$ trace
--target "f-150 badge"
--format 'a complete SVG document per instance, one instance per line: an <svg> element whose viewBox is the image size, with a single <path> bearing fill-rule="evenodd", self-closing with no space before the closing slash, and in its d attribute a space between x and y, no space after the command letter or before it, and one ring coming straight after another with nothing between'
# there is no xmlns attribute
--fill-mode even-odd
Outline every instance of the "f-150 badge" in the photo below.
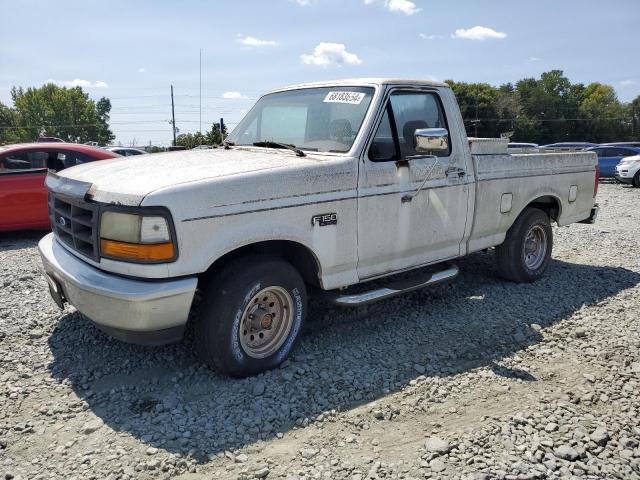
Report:
<svg viewBox="0 0 640 480"><path fill-rule="evenodd" d="M337 217L337 213L328 213L324 214L314 215L311 220L312 226L319 225L320 227L330 225L336 225L338 220Z"/></svg>

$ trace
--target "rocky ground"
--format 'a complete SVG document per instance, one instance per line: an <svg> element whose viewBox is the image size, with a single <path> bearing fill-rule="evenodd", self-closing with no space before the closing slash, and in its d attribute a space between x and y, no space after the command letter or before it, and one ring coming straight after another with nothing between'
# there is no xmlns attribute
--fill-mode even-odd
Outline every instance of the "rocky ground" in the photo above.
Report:
<svg viewBox="0 0 640 480"><path fill-rule="evenodd" d="M555 228L555 256L546 277L533 285L517 285L494 279L492 252L477 254L459 262L463 274L457 283L411 294L361 309L340 310L313 303L305 334L292 359L279 369L251 379L229 380L197 364L186 343L156 349L127 345L108 338L69 308L61 313L51 300L38 270L37 241L40 234L0 236L0 479L19 479L276 478L301 479L431 478L506 479L563 478L640 478L640 190L603 183L598 196L602 209L598 224Z"/></svg>

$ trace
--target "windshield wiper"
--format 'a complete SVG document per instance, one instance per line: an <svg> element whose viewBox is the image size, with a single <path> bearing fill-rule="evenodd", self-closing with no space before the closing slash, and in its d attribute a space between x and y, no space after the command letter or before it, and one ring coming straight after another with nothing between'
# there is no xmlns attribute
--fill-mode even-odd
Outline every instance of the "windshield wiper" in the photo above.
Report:
<svg viewBox="0 0 640 480"><path fill-rule="evenodd" d="M255 143L254 141L253 146L261 147L276 148L281 148L288 149L295 152L297 156L304 157L307 155L303 151L292 144L283 143L279 142L271 141L260 141Z"/></svg>

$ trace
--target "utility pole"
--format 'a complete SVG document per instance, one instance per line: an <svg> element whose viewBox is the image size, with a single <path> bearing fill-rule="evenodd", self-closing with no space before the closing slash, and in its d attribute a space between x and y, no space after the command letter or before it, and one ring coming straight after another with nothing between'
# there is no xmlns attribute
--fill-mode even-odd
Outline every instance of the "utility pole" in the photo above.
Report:
<svg viewBox="0 0 640 480"><path fill-rule="evenodd" d="M202 134L202 49L200 49L200 65L199 72L200 70L199 77L199 130Z"/></svg>
<svg viewBox="0 0 640 480"><path fill-rule="evenodd" d="M171 96L172 116L172 120L173 140L173 146L176 146L176 132L175 117L174 102L173 85L171 85Z"/></svg>
<svg viewBox="0 0 640 480"><path fill-rule="evenodd" d="M221 143L224 143L224 130L225 126L224 125L224 121L222 117L220 119L220 125L221 139Z"/></svg>

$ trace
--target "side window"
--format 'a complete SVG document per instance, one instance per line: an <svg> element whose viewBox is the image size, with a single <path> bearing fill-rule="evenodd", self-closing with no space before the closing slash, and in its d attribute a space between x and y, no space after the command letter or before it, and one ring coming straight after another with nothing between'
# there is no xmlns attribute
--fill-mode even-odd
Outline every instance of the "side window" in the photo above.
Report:
<svg viewBox="0 0 640 480"><path fill-rule="evenodd" d="M416 155L415 148L414 132L418 129L433 128L446 128L446 120L438 97L434 93L411 92L399 92L391 95L390 100L396 125L396 130L398 134L402 158L410 156ZM439 155L442 156L448 156L450 151Z"/></svg>
<svg viewBox="0 0 640 480"><path fill-rule="evenodd" d="M387 107L379 125L368 153L369 159L373 161L388 161L396 159L398 157L389 115L389 105Z"/></svg>
<svg viewBox="0 0 640 480"><path fill-rule="evenodd" d="M606 155L606 149L599 149L595 151L595 152L598 158L605 157Z"/></svg>
<svg viewBox="0 0 640 480"><path fill-rule="evenodd" d="M77 165L81 164L95 161L96 159L86 154L81 152L71 151L66 151L63 155L65 156L64 163L64 168L68 168Z"/></svg>
<svg viewBox="0 0 640 480"><path fill-rule="evenodd" d="M621 155L624 157L633 156L639 154L635 152L630 150L622 149L621 150Z"/></svg>
<svg viewBox="0 0 640 480"><path fill-rule="evenodd" d="M402 159L416 155L415 146L415 131L419 129L432 128L447 128L447 122L440 101L436 94L424 92L398 92L391 95L385 112L369 150L369 159L373 161L385 161ZM451 152L451 146L448 151L440 154L439 156L449 156ZM400 152L396 151L399 145Z"/></svg>
<svg viewBox="0 0 640 480"><path fill-rule="evenodd" d="M9 153L0 157L0 173L6 173L24 171L43 169L48 168L49 153L45 151L25 151L21 152Z"/></svg>

